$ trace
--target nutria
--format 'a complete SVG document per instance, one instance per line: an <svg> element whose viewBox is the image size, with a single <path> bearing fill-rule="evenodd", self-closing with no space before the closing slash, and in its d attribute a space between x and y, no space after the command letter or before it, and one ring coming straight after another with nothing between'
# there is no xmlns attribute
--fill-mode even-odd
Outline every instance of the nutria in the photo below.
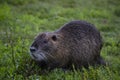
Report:
<svg viewBox="0 0 120 80"><path fill-rule="evenodd" d="M41 67L52 68L50 69L59 68L70 68L73 66L76 68L87 67L90 65L94 65L101 64L105 65L105 63L103 59L101 58L100 53L102 46L102 38L99 31L91 24L85 21L71 21L59 29L53 32L45 32L38 35L33 42L30 48L30 54L33 59L40 64Z"/></svg>

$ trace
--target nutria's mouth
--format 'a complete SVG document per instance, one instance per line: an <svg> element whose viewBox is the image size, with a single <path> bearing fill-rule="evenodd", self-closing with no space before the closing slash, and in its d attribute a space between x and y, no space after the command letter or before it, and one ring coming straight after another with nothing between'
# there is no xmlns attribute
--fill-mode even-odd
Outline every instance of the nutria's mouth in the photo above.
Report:
<svg viewBox="0 0 120 80"><path fill-rule="evenodd" d="M30 53L31 56L34 60L39 61L46 60L47 59L45 54L41 52L38 52L38 51L34 53Z"/></svg>

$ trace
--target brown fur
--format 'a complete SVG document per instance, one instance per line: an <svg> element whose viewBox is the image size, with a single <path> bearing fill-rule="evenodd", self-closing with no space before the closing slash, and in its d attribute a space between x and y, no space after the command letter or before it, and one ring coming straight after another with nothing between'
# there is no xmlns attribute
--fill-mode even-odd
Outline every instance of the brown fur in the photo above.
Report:
<svg viewBox="0 0 120 80"><path fill-rule="evenodd" d="M91 24L84 21L72 21L66 24L62 27L61 28L54 32L48 32L40 34L36 37L31 47L33 47L37 50L34 51L40 50L38 51L41 52L47 57L41 60L36 60L34 56L34 59L39 63L41 67L45 67L53 69L54 68L70 68L74 65L75 68L81 68L82 66L87 67L90 65L103 64L105 64L104 60L101 58L100 53L102 46L102 39L98 30ZM33 52L32 54L34 54Z"/></svg>

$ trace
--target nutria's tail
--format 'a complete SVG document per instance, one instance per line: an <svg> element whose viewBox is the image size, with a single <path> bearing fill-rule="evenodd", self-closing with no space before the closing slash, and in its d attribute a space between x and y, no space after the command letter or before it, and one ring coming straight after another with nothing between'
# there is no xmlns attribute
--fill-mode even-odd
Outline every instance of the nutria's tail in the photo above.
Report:
<svg viewBox="0 0 120 80"><path fill-rule="evenodd" d="M101 56L97 59L96 63L97 61L97 64L101 65L106 66L106 63L102 57Z"/></svg>

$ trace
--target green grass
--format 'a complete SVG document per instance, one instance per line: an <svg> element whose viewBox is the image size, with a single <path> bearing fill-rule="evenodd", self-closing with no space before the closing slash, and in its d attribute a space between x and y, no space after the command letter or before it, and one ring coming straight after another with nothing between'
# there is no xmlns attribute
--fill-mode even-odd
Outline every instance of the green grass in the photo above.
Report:
<svg viewBox="0 0 120 80"><path fill-rule="evenodd" d="M120 4L120 0L1 0L0 5L0 80L52 80L120 80ZM56 69L50 72L46 71L42 73L40 67L36 65L29 55L29 47L31 44L35 36L40 32L53 31L57 29L64 24L72 20L85 20L94 24L100 31L104 41L104 45L102 49L101 54L106 61L107 61L108 65L105 67L99 66L101 67L93 67L91 66L89 70L83 68L80 72L80 70L68 71L64 72L60 69Z"/></svg>

